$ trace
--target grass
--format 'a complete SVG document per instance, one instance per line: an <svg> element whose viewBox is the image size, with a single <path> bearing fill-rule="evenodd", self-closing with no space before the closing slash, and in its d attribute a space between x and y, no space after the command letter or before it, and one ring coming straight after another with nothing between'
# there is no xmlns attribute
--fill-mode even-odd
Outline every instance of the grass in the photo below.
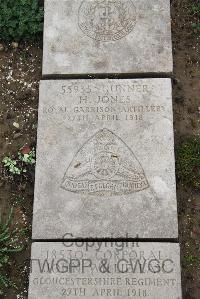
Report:
<svg viewBox="0 0 200 299"><path fill-rule="evenodd" d="M192 26L194 32L196 33L200 32L200 23L193 23Z"/></svg>
<svg viewBox="0 0 200 299"><path fill-rule="evenodd" d="M34 148L31 149L27 146L23 146L25 147L21 148L15 157L7 156L4 157L2 161L3 164L7 171L12 175L20 175L28 172L28 167L35 164L36 160L35 159L35 152Z"/></svg>
<svg viewBox="0 0 200 299"><path fill-rule="evenodd" d="M193 4L192 7L192 11L195 15L196 14L200 13L200 4Z"/></svg>
<svg viewBox="0 0 200 299"><path fill-rule="evenodd" d="M12 230L11 223L12 223L13 209L12 207L5 223L3 220L0 214L0 295L4 294L4 290L8 288L8 287L17 288L15 284L12 281L5 273L6 273L6 269L11 263L11 254L19 252L23 250L23 246L17 244L19 244L19 235L17 229Z"/></svg>
<svg viewBox="0 0 200 299"><path fill-rule="evenodd" d="M39 4L38 0L0 0L0 40L6 42L25 40L34 40L38 38L41 34L43 30L43 19L44 15L43 8Z"/></svg>
<svg viewBox="0 0 200 299"><path fill-rule="evenodd" d="M199 33L200 31L200 4L196 3L198 4L193 4L191 9L192 13L195 18L195 22L192 25L193 30L195 33Z"/></svg>
<svg viewBox="0 0 200 299"><path fill-rule="evenodd" d="M199 257L192 255L188 255L184 257L184 260L187 266L188 265L196 266L200 265L200 257Z"/></svg>
<svg viewBox="0 0 200 299"><path fill-rule="evenodd" d="M176 163L177 175L179 179L180 179L182 183L189 185L198 189L200 189L200 137L196 136L194 136L186 139L178 148L176 152Z"/></svg>

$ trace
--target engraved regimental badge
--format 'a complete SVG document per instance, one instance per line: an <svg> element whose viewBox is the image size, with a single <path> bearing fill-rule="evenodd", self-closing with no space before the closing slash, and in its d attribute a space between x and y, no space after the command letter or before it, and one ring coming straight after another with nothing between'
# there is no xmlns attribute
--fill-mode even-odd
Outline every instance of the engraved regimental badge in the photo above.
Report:
<svg viewBox="0 0 200 299"><path fill-rule="evenodd" d="M78 193L82 193L102 196L107 195L109 196L127 194L143 190L149 187L146 177L141 165L129 147L118 137L112 132L107 129L102 129L87 141L77 153L68 168L64 176L61 186L65 190Z"/></svg>
<svg viewBox="0 0 200 299"><path fill-rule="evenodd" d="M82 31L89 37L99 41L113 41L121 39L130 33L133 29L135 25L136 21L136 10L131 0L84 0L81 5L79 9L79 26Z"/></svg>

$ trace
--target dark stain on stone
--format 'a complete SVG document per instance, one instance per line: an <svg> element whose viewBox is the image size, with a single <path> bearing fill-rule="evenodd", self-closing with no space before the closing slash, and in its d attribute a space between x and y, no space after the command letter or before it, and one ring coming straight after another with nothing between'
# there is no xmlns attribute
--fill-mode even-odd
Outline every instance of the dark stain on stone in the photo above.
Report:
<svg viewBox="0 0 200 299"><path fill-rule="evenodd" d="M107 67L107 61L105 60L103 61L95 62L94 64L94 68L98 69L102 69Z"/></svg>
<svg viewBox="0 0 200 299"><path fill-rule="evenodd" d="M76 168L80 167L81 163L79 162L73 167Z"/></svg>

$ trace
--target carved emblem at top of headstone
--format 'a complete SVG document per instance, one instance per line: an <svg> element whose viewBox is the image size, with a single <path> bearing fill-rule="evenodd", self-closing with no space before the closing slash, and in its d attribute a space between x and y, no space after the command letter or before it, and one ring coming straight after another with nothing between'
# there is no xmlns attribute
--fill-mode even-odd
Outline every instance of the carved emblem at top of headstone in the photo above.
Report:
<svg viewBox="0 0 200 299"><path fill-rule="evenodd" d="M149 187L148 183L141 165L129 147L118 137L112 132L107 129L102 129L87 141L77 153L67 170L63 179L61 187L67 191L97 195L102 196L107 195L111 196L114 195L127 194L143 190Z"/></svg>
<svg viewBox="0 0 200 299"><path fill-rule="evenodd" d="M81 5L79 9L79 26L82 31L89 37L99 41L113 41L121 39L130 33L133 29L135 25L136 21L136 10L131 0L84 0Z"/></svg>

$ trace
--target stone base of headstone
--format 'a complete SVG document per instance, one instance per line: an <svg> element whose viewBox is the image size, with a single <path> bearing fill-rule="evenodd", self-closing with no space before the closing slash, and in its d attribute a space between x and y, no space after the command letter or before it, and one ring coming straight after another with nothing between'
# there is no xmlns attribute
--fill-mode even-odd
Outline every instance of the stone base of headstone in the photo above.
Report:
<svg viewBox="0 0 200 299"><path fill-rule="evenodd" d="M128 299L132 298L165 299L182 299L181 288L180 260L179 245L174 243L168 243L106 242L50 242L44 243L33 243L32 248L31 270L29 290L29 299L48 299L63 298L78 299L82 298L89 299Z"/></svg>

